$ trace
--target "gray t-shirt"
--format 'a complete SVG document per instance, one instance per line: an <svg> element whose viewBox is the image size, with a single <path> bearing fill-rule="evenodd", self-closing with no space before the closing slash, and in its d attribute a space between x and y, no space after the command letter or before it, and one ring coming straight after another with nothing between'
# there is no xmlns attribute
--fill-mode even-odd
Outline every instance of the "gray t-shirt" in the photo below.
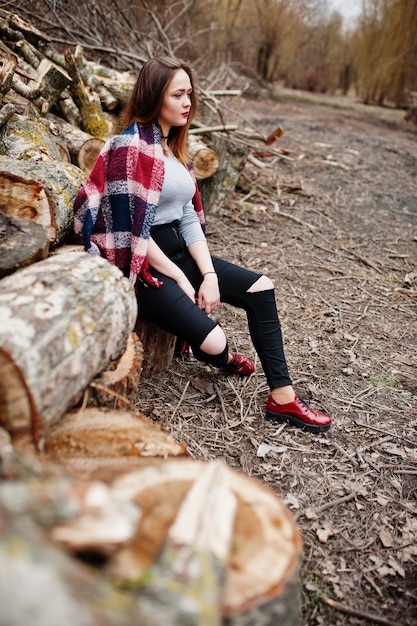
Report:
<svg viewBox="0 0 417 626"><path fill-rule="evenodd" d="M197 215L192 202L195 192L195 184L187 168L182 164L170 153L164 156L165 176L154 221L154 225L161 225L179 220L179 229L185 241L187 246L197 241L205 240L205 236L203 232Z"/></svg>

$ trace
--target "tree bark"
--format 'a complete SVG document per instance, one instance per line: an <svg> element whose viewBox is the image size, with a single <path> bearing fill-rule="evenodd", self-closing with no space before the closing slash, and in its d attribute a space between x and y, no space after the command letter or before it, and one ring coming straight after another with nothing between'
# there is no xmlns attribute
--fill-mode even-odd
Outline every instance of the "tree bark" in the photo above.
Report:
<svg viewBox="0 0 417 626"><path fill-rule="evenodd" d="M72 95L81 115L81 128L86 132L93 136L98 137L105 138L108 133L107 125L104 118L100 103L94 95L85 85L80 74L74 55L69 50L65 50L65 57L67 70L73 81L71 89Z"/></svg>
<svg viewBox="0 0 417 626"><path fill-rule="evenodd" d="M0 503L0 516L2 521L0 540L0 586L1 624L9 626L22 626L27 623L33 626L44 626L52 624L63 626L125 626L139 625L136 601L125 592L118 590L101 575L64 552L61 548L51 543L47 532L31 515L12 512ZM38 506L38 513L45 509L45 502ZM17 486L18 493L22 493L23 484Z"/></svg>
<svg viewBox="0 0 417 626"><path fill-rule="evenodd" d="M41 60L33 80L37 84L42 86L42 96L48 104L48 112L55 103L59 96L71 83L71 79L67 73L63 68L60 68L51 61L45 58Z"/></svg>
<svg viewBox="0 0 417 626"><path fill-rule="evenodd" d="M15 114L4 127L1 134L0 145L0 152L11 159L20 160L25 160L32 159L36 161L60 160L60 153L55 141L42 119L35 119L32 117Z"/></svg>
<svg viewBox="0 0 417 626"><path fill-rule="evenodd" d="M48 254L49 246L48 236L46 230L40 225L29 219L10 218L0 211L0 279L12 273L21 268L46 258Z"/></svg>
<svg viewBox="0 0 417 626"><path fill-rule="evenodd" d="M0 423L13 434L31 428L34 441L40 450L49 426L61 417L70 406L77 400L94 376L105 368L108 363L123 353L137 316L137 303L133 289L119 270L100 257L95 257L83 252L67 252L41 261L0 281L0 309L2 321L0 332Z"/></svg>
<svg viewBox="0 0 417 626"><path fill-rule="evenodd" d="M0 156L0 207L6 215L22 218L30 218L43 226L47 230L50 243L54 245L64 240L73 230L73 205L78 191L87 178L86 174L80 169L72 164L61 161L51 161L39 162L32 160L14 160L4 156Z"/></svg>
<svg viewBox="0 0 417 626"><path fill-rule="evenodd" d="M54 115L49 114L47 118L55 132L57 140L63 143L67 146L71 158L71 162L79 167L86 173L89 174L105 142L102 138L94 137L83 131L79 128Z"/></svg>
<svg viewBox="0 0 417 626"><path fill-rule="evenodd" d="M176 337L165 331L148 320L138 318L135 329L135 331L142 342L144 354L141 377L144 378L150 378L155 375L164 372L168 370L171 364L173 359L176 341Z"/></svg>

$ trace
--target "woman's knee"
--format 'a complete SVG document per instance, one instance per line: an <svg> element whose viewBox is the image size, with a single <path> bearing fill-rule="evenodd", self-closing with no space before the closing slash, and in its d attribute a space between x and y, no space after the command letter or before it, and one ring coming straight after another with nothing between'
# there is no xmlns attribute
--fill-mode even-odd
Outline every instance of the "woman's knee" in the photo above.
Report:
<svg viewBox="0 0 417 626"><path fill-rule="evenodd" d="M201 350L207 354L213 355L217 355L223 352L226 346L227 340L224 332L220 326L216 325L208 334L202 343L199 347Z"/></svg>
<svg viewBox="0 0 417 626"><path fill-rule="evenodd" d="M252 293L274 289L274 284L272 280L267 276L263 274L260 278L255 281L248 290L248 293Z"/></svg>

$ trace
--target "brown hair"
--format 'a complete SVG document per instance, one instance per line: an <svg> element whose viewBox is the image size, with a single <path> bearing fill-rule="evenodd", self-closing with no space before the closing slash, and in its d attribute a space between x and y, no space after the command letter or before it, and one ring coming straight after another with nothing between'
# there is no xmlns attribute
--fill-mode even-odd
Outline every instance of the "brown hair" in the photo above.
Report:
<svg viewBox="0 0 417 626"><path fill-rule="evenodd" d="M171 128L169 135L168 142L170 148L174 154L182 163L186 164L188 157L187 135L189 127L196 114L197 99L194 87L194 81L191 68L181 59L169 57L156 57L146 62L141 69L131 95L121 115L121 124L124 129L136 120L139 125L146 126L153 123L158 124L158 116L161 108L164 95L174 75L178 70L183 69L189 77L192 89L190 112L185 126Z"/></svg>

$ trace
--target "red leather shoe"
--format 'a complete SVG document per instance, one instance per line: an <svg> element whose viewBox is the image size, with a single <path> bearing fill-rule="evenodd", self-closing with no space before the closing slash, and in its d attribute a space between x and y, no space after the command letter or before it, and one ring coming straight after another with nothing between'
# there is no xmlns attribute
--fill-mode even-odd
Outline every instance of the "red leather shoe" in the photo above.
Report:
<svg viewBox="0 0 417 626"><path fill-rule="evenodd" d="M248 376L254 372L255 368L254 364L249 358L237 353L231 353L232 357L232 361L223 368L227 373L242 376Z"/></svg>
<svg viewBox="0 0 417 626"><path fill-rule="evenodd" d="M313 433L317 433L327 431L330 427L332 421L330 417L324 414L312 410L297 394L293 402L282 405L278 404L270 394L267 402L266 419L270 421L283 422L288 422L292 425Z"/></svg>

